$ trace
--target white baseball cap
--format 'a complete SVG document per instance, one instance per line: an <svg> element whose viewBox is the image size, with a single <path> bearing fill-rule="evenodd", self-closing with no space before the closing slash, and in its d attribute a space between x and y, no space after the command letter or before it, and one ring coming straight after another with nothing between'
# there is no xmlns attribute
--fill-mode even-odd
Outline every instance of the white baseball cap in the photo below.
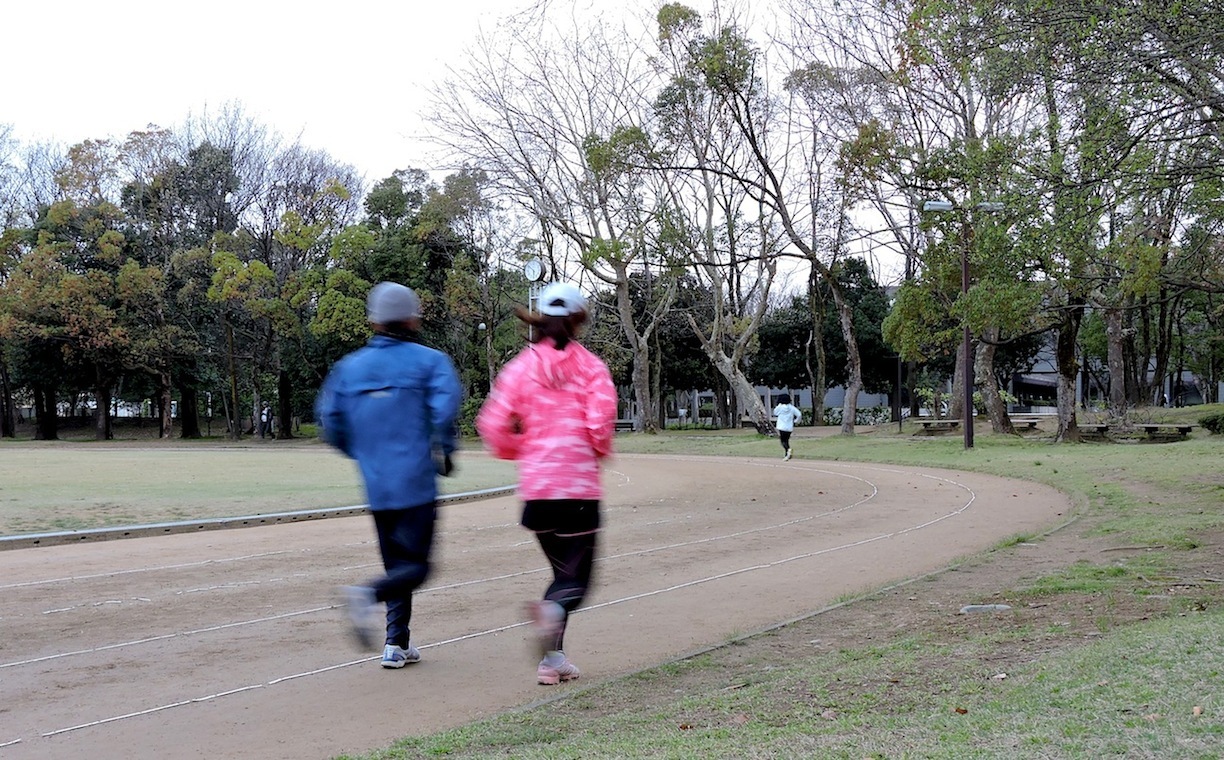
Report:
<svg viewBox="0 0 1224 760"><path fill-rule="evenodd" d="M538 298L539 310L543 315L565 317L587 309L587 301L579 289L570 283L559 282L550 284L543 289Z"/></svg>

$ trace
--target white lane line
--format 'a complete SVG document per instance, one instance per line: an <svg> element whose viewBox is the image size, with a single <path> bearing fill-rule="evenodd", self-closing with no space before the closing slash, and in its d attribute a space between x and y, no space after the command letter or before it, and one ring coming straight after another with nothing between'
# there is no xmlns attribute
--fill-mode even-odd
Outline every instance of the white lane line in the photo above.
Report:
<svg viewBox="0 0 1224 760"><path fill-rule="evenodd" d="M0 748L6 747L21 743L24 740L20 739L11 740L6 742L0 743Z"/></svg>
<svg viewBox="0 0 1224 760"><path fill-rule="evenodd" d="M862 481L872 486L872 492L859 500L838 508L771 525L762 526L726 534L625 552L598 558L596 562L605 562L694 546L792 526L801 523L836 514L858 506L872 499L879 492L873 484L858 477L807 468L811 471L847 477ZM276 621L284 618L335 609L339 604L244 621L237 621L201 629L167 634L130 641L114 643L90 649L66 652L18 662L0 663L0 669L50 660L145 644L180 637L204 634L230 628ZM416 593L424 594L513 579L549 571L548 566L422 588Z"/></svg>
<svg viewBox="0 0 1224 760"><path fill-rule="evenodd" d="M191 699L116 716L44 733L40 735L45 738L82 729L155 713L181 706L209 701L223 697L256 689L263 688L264 684L258 684L239 688L203 697Z"/></svg>
<svg viewBox="0 0 1224 760"><path fill-rule="evenodd" d="M210 559L193 562L140 568L136 568L85 575L62 577L6 584L0 584L0 589L8 589L89 580L141 573L190 568L216 564L236 562L290 553L285 550L280 550L228 558Z"/></svg>
<svg viewBox="0 0 1224 760"><path fill-rule="evenodd" d="M73 656L90 654L176 638L195 635L290 618L334 609L339 605L331 605L303 610L289 612L252 620L232 622L186 631L170 633L129 641L97 646L92 648L60 653L19 661L0 663L0 669L38 663Z"/></svg>
<svg viewBox="0 0 1224 760"><path fill-rule="evenodd" d="M225 558L216 558L187 563L181 563L135 568L84 575L59 577L4 584L0 584L0 590L99 579L134 574L186 569L220 563L232 563L259 559L278 555L317 552L319 548L305 548L294 550L282 550ZM443 538L465 532L476 532L520 527L518 522L512 522L462 528L439 532L438 537ZM352 542L326 547L328 551L375 544L377 540L372 538L356 542ZM342 568L346 570L381 566L380 561ZM614 513L626 509L625 506L605 508L605 513Z"/></svg>
<svg viewBox="0 0 1224 760"><path fill-rule="evenodd" d="M859 480L872 487L871 493L856 501L838 508L771 525L762 526L726 534L625 552L598 558L599 563L689 547L787 527L840 513L860 505L874 498L878 491L874 484L856 476L805 468L811 471ZM289 617L335 609L339 604L245 621L238 621L190 631L172 633L125 642L114 643L91 649L61 653L24 661L0 664L0 669L15 666L150 643L178 637L196 635L237 627L275 621ZM419 590L418 595L518 578L549 571L548 566L533 569L427 587ZM375 563L356 567L369 567Z"/></svg>
<svg viewBox="0 0 1224 760"><path fill-rule="evenodd" d="M902 529L807 553L742 568L670 586L636 594L582 608L573 614L604 608L658 595L685 589L746 573L774 568L793 562L854 548L919 530L964 513L976 500L977 494L968 486L941 477L922 475L930 478L943 481L964 489L969 495L968 500L958 508L939 517ZM308 671L279 677L268 682L240 687L215 694L186 700L44 733L43 738L192 704L199 703L364 663L378 658L373 656ZM470 633L418 647L426 649L495 634L528 625L530 620Z"/></svg>

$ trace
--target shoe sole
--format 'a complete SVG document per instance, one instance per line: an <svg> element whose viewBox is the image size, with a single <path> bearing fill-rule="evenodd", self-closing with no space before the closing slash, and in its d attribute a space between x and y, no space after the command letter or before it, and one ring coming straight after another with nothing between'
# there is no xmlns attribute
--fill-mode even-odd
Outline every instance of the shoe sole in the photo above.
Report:
<svg viewBox="0 0 1224 760"><path fill-rule="evenodd" d="M415 659L409 659L389 661L385 660L381 662L382 667L388 669L397 669L402 668L409 664L413 664L419 662L420 658Z"/></svg>
<svg viewBox="0 0 1224 760"><path fill-rule="evenodd" d="M580 677L580 674L564 675L559 674L555 675L538 675L538 685L556 685L561 682L576 680Z"/></svg>

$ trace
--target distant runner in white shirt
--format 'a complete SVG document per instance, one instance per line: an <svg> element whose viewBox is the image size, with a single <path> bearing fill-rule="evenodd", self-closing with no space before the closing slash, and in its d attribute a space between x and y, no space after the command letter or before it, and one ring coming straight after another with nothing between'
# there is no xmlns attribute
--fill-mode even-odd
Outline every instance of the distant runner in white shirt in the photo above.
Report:
<svg viewBox="0 0 1224 760"><path fill-rule="evenodd" d="M792 453L790 445L790 438L795 426L802 418L802 411L791 403L791 396L783 394L780 398L780 402L773 411L773 416L777 418L776 427L779 433L780 441L784 451L784 461L791 459Z"/></svg>

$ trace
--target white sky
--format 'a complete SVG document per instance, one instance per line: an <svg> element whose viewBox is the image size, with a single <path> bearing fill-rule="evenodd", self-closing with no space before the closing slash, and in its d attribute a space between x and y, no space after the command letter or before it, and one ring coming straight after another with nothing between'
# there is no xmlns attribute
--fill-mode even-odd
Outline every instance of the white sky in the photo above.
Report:
<svg viewBox="0 0 1224 760"><path fill-rule="evenodd" d="M66 0L50 5L24 0L12 0L3 10L4 43L0 45L0 70L6 73L0 92L0 125L10 125L18 141L72 144L88 139L124 139L128 133L153 126L174 127L190 116L206 116L231 103L287 139L327 152L336 160L354 165L372 183L408 166L437 172L421 115L427 108L429 87L447 74L447 65L459 65L478 30L496 33L500 18L531 5L544 6L549 14L596 14L649 24L662 0L343 0L338 4L288 3L275 0L208 0L204 2L167 2L163 0ZM703 14L720 0L681 0ZM756 0L745 4L768 17L769 0ZM724 7L747 0L723 0Z"/></svg>
<svg viewBox="0 0 1224 760"><path fill-rule="evenodd" d="M325 150L339 161L353 164L373 182L407 166L432 170L420 115L427 103L427 88L446 73L446 64L458 64L478 29L496 30L499 17L530 4L529 0L347 0L335 4L289 3L272 0L213 0L181 3L162 0L65 0L52 4L15 0L3 9L4 44L0 45L0 69L6 76L0 91L0 125L10 124L18 141L73 144L86 139L122 138L151 124L171 128L189 117L219 112L226 103L238 102L245 113L292 140L298 136L309 147ZM663 0L541 0L551 13L593 12L602 7L640 17ZM699 11L709 7L711 0L688 0Z"/></svg>
<svg viewBox="0 0 1224 760"><path fill-rule="evenodd" d="M403 167L429 168L418 114L424 109L427 85L445 75L445 64L455 64L479 27L495 29L498 16L522 6L526 0L344 0L337 4L277 2L273 0L213 0L181 3L162 0L68 0L51 4L17 0L4 6L0 66L6 78L0 90L0 124L10 125L21 142L51 141L70 145L86 139L119 138L152 124L171 128L190 116L219 111L226 103L239 102L244 112L291 140L299 136L305 145L324 150L376 181Z"/></svg>

